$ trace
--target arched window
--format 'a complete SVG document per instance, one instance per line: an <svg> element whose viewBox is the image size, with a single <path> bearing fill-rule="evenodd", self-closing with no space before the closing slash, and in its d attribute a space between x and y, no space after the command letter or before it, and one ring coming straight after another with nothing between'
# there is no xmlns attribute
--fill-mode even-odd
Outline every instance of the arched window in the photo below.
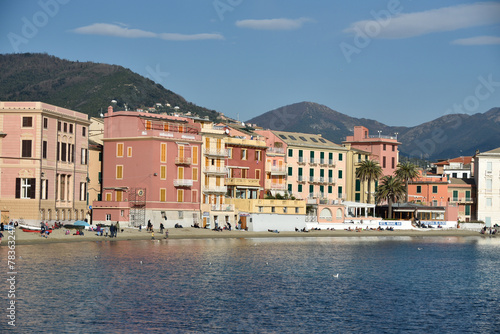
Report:
<svg viewBox="0 0 500 334"><path fill-rule="evenodd" d="M320 213L320 217L318 217L322 220L332 221L332 214L329 208L323 208Z"/></svg>
<svg viewBox="0 0 500 334"><path fill-rule="evenodd" d="M336 212L336 219L338 220L342 219L342 209L340 208L338 208Z"/></svg>

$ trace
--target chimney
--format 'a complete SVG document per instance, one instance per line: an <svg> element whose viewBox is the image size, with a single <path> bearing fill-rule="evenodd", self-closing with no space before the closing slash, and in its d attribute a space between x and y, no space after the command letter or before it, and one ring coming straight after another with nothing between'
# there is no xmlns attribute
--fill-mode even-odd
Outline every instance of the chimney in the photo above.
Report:
<svg viewBox="0 0 500 334"><path fill-rule="evenodd" d="M108 116L112 114L113 112L113 108L114 107L110 106L108 108Z"/></svg>

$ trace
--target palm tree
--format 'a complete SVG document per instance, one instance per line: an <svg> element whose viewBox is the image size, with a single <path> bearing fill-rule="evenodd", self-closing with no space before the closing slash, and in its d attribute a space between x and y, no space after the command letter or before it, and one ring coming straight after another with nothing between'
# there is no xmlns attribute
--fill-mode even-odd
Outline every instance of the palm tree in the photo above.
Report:
<svg viewBox="0 0 500 334"><path fill-rule="evenodd" d="M397 177L404 182L405 186L405 202L408 202L408 182L411 180L417 179L419 177L418 166L415 165L408 161L403 163L398 164L397 169L395 172L396 177Z"/></svg>
<svg viewBox="0 0 500 334"><path fill-rule="evenodd" d="M356 172L356 177L363 181L368 181L368 203L372 202L371 201L371 183L379 179L383 173L382 169L380 165L377 161L371 160L364 160L359 163Z"/></svg>
<svg viewBox="0 0 500 334"><path fill-rule="evenodd" d="M402 182L398 177L390 176L385 176L382 178L376 193L376 199L378 204L384 201L388 201L388 218L391 219L392 217L392 206L393 202L397 202L404 197L405 191L404 186Z"/></svg>

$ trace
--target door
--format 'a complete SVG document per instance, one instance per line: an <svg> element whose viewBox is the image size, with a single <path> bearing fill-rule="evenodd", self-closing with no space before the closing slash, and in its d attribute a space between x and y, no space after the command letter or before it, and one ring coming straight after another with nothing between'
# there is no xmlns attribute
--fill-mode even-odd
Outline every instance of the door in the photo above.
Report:
<svg viewBox="0 0 500 334"><path fill-rule="evenodd" d="M247 217L245 216L240 216L241 224L241 229L247 229Z"/></svg>

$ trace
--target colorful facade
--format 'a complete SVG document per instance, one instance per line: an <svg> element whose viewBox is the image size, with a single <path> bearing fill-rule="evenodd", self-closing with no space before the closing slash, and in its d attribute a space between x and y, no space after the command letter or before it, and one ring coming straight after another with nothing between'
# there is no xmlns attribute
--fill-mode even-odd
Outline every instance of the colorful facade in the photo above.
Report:
<svg viewBox="0 0 500 334"><path fill-rule="evenodd" d="M0 208L3 222L12 220L38 225L40 221L57 222L69 222L86 218L88 213L87 200L88 146L88 128L90 123L86 114L40 102L0 102Z"/></svg>
<svg viewBox="0 0 500 334"><path fill-rule="evenodd" d="M93 209L93 218L95 223L99 222L108 223L117 221L126 223L130 226L145 225L149 220L157 228L161 222L167 227L175 224L188 225L199 222L201 188L200 173L200 158L201 144L200 125L188 118L128 111L114 112L111 106L104 118L103 159L103 188L102 201L94 202Z"/></svg>
<svg viewBox="0 0 500 334"><path fill-rule="evenodd" d="M383 171L383 176L392 175L398 167L399 157L398 147L401 143L397 141L397 136L392 136L382 135L380 131L377 135L370 135L368 128L361 126L355 126L353 136L347 136L346 139L343 143L345 147L357 149L368 152L370 152L371 159L378 161Z"/></svg>
<svg viewBox="0 0 500 334"><path fill-rule="evenodd" d="M266 169L265 192L273 196L278 194L284 196L286 192L292 193L291 183L287 185L287 167L285 157L286 147L286 143L282 140L270 130L255 130L256 133L264 137L267 146L266 155Z"/></svg>
<svg viewBox="0 0 500 334"><path fill-rule="evenodd" d="M476 189L474 179L468 179L450 178L448 186L448 199L449 203L454 204L458 206L458 220L462 222L468 222L476 219L477 214L476 209L477 202L476 201Z"/></svg>
<svg viewBox="0 0 500 334"><path fill-rule="evenodd" d="M474 176L477 189L477 218L485 223L487 227L491 227L495 225L500 225L500 147L495 149L475 155L475 169Z"/></svg>

